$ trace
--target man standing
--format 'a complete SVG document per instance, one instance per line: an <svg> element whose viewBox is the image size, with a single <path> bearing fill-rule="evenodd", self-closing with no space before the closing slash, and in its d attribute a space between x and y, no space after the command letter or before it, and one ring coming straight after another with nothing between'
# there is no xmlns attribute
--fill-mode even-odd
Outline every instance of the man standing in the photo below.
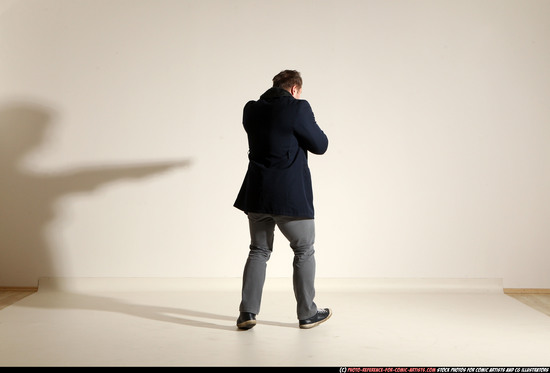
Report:
<svg viewBox="0 0 550 373"><path fill-rule="evenodd" d="M259 312L268 261L272 252L275 225L288 240L294 252L293 269L293 284L297 305L297 314L300 328L311 328L327 320L332 314L329 308L318 309L314 302L315 290L314 284L315 274L314 241L315 235L313 197L311 177L307 159L309 153L324 154L328 146L328 138L317 124L309 102L300 99L302 88L302 79L299 71L285 70L273 77L273 86L262 95L258 101L250 101L244 106L243 123L248 138L249 150L249 162L248 169L234 206L248 214L251 244L243 275L242 294L237 325L238 329L250 329L256 325L256 316Z"/></svg>

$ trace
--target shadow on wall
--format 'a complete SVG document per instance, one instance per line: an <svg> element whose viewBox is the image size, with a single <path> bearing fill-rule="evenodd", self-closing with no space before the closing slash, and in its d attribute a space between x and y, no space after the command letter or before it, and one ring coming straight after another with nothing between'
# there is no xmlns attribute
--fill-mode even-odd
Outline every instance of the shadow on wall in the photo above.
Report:
<svg viewBox="0 0 550 373"><path fill-rule="evenodd" d="M57 173L38 173L26 170L21 165L25 157L42 143L44 136L51 125L54 112L47 108L32 104L13 104L0 107L0 286L36 286L40 276L56 276L55 267L50 256L50 249L44 231L55 216L54 207L59 198L71 193L89 192L107 183L124 179L139 179L178 167L189 167L190 161L152 163L121 166L98 166Z"/></svg>

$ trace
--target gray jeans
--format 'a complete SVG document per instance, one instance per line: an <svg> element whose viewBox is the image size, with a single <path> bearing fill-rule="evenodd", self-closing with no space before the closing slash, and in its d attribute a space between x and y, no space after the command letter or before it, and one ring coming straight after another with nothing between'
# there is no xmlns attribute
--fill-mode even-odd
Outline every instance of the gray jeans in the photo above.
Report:
<svg viewBox="0 0 550 373"><path fill-rule="evenodd" d="M314 304L315 290L314 286L315 272L314 243L315 237L315 227L313 219L308 219L276 215L252 213L248 213L251 241L249 255L244 269L242 291L242 298L239 311L259 314L262 294L265 280L267 263L273 250L273 246L275 226L277 226L281 232L289 241L290 245L294 252L293 269L293 282L294 292L297 303L297 315L299 320L306 319L315 315L318 307Z"/></svg>

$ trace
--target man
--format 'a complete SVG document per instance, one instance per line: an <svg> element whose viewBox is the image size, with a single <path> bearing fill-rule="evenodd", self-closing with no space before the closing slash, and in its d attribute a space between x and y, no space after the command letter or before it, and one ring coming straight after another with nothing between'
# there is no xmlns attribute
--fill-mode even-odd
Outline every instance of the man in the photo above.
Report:
<svg viewBox="0 0 550 373"><path fill-rule="evenodd" d="M259 312L268 261L272 252L275 225L288 240L294 252L293 271L293 282L299 327L306 329L316 326L328 319L332 313L330 309L318 309L314 302L315 290L314 286L315 272L314 243L315 238L313 196L311 178L307 160L308 153L324 154L328 146L328 138L317 124L309 102L300 99L302 88L302 79L299 71L285 70L273 77L273 86L262 95L258 101L250 101L244 106L243 121L249 144L249 166L234 206L248 215L251 240L250 249L243 274L242 295L237 323L238 329L250 329L256 325L256 316Z"/></svg>

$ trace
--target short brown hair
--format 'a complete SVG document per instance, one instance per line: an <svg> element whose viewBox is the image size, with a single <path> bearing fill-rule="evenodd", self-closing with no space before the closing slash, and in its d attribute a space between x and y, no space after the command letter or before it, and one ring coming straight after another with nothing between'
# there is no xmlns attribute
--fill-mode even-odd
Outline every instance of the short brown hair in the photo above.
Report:
<svg viewBox="0 0 550 373"><path fill-rule="evenodd" d="M299 72L295 70L283 70L273 78L273 87L284 88L282 89L290 90L294 86L298 86L298 88L302 88L302 80L301 76Z"/></svg>

